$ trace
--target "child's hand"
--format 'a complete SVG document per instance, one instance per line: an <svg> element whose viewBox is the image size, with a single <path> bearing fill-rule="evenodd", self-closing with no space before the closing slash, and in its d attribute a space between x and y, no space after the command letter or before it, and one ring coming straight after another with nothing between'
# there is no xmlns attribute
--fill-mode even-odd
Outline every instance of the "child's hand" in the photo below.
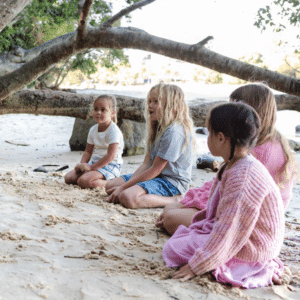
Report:
<svg viewBox="0 0 300 300"><path fill-rule="evenodd" d="M159 228L163 228L164 227L163 223L164 217L164 213L162 213L157 219L155 222L155 226Z"/></svg>
<svg viewBox="0 0 300 300"><path fill-rule="evenodd" d="M120 194L120 193L125 189L121 187L123 186L117 186L119 187L115 187L112 189L107 191L108 195L109 193L110 195L106 200L107 202L117 204L115 203L119 203L119 199L118 198Z"/></svg>
<svg viewBox="0 0 300 300"><path fill-rule="evenodd" d="M180 279L181 282L183 282L188 280L196 276L190 267L189 264L186 264L186 265L180 268L180 270L174 273L173 279Z"/></svg>
<svg viewBox="0 0 300 300"><path fill-rule="evenodd" d="M78 163L75 167L74 169L76 173L82 173L81 168L81 163Z"/></svg>
<svg viewBox="0 0 300 300"><path fill-rule="evenodd" d="M85 173L91 171L91 166L89 164L85 163L80 163L75 166L75 171L79 173Z"/></svg>

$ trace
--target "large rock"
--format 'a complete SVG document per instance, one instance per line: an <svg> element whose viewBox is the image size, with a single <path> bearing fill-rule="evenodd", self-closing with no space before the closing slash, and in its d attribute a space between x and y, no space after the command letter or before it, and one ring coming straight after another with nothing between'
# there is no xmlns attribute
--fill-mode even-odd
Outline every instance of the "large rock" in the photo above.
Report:
<svg viewBox="0 0 300 300"><path fill-rule="evenodd" d="M124 155L127 156L144 154L145 153L146 141L146 124L141 122L134 121L126 119L123 119L120 128L123 134L125 147L124 148Z"/></svg>
<svg viewBox="0 0 300 300"><path fill-rule="evenodd" d="M69 141L69 146L70 144L71 151L84 151L86 147L88 133L90 128L97 123L91 118L89 118L86 120L81 119L76 117L71 137Z"/></svg>
<svg viewBox="0 0 300 300"><path fill-rule="evenodd" d="M146 142L146 130L144 122L139 122L126 119L122 119L120 127L124 137L124 156L144 154L145 150ZM73 128L72 136L69 141L71 151L84 151L86 147L88 133L90 128L97 123L91 118L85 120L79 119L81 118L76 118Z"/></svg>
<svg viewBox="0 0 300 300"><path fill-rule="evenodd" d="M296 141L292 140L288 140L290 147L290 148L296 152L300 151L300 143Z"/></svg>

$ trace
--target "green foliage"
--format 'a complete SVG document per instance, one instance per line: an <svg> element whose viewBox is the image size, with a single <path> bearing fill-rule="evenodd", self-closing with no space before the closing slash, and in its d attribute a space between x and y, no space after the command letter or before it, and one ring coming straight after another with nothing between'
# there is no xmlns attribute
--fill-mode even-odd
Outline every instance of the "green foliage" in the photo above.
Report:
<svg viewBox="0 0 300 300"><path fill-rule="evenodd" d="M299 53L295 53L291 55L286 55L283 63L278 67L277 72L291 77L300 78L300 57Z"/></svg>
<svg viewBox="0 0 300 300"><path fill-rule="evenodd" d="M62 0L58 2L57 0L33 0L20 14L14 22L3 30L0 35L0 54L5 51L9 51L14 47L19 46L25 49L30 49L58 36L74 30L79 17L78 10L78 1L72 1Z"/></svg>
<svg viewBox="0 0 300 300"><path fill-rule="evenodd" d="M78 0L33 0L10 25L5 28L0 34L0 54L7 51L11 51L15 47L19 46L25 49L30 49L57 37L76 30L79 18ZM117 65L128 65L128 59L124 54L122 50L116 49L97 49L82 52L69 59L64 63L53 68L50 73L48 72L38 80L41 81L55 81L55 85L60 84L62 79L66 76L69 71L79 70L84 74L88 76L96 72L98 63L102 66L112 69L114 71L118 69ZM91 8L89 20L91 26L98 26L112 16L112 11L113 7L111 1L98 0L94 0ZM139 1L137 0L124 0L128 5ZM113 25L120 26L120 20Z"/></svg>
<svg viewBox="0 0 300 300"><path fill-rule="evenodd" d="M124 55L123 51L119 49L101 49L101 53L99 53L100 58L101 56L100 65L103 67L111 69L113 71L117 71L118 69L118 65L120 64L125 66L129 66L128 57Z"/></svg>
<svg viewBox="0 0 300 300"><path fill-rule="evenodd" d="M239 59L240 61L248 63L266 69L268 69L268 66L264 63L263 58L263 56L259 53L255 52L250 55L241 57Z"/></svg>
<svg viewBox="0 0 300 300"><path fill-rule="evenodd" d="M283 24L286 20L291 25L298 26L300 21L300 1L296 0L273 0L271 6L267 5L265 8L260 8L257 13L257 17L256 21L254 25L262 30L266 30L268 27L272 27L275 32L279 32L285 29L287 27ZM279 17L279 21L274 17L274 13ZM300 35L297 35L299 39Z"/></svg>
<svg viewBox="0 0 300 300"><path fill-rule="evenodd" d="M208 74L210 75L206 78L205 83L218 84L222 84L223 82L223 78L221 73L213 71L212 71Z"/></svg>

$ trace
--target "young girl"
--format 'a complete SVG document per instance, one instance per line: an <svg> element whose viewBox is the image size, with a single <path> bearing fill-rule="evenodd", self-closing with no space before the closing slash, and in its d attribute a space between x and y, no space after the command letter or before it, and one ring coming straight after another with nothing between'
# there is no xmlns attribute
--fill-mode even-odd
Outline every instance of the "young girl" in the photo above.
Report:
<svg viewBox="0 0 300 300"><path fill-rule="evenodd" d="M181 89L175 85L162 84L152 87L147 96L145 115L147 126L148 135L147 144L147 151L142 165L136 170L134 174L126 175L108 182L106 186L106 190L109 195L107 202L120 203L127 208L158 207L162 207L169 203L174 202L174 195L184 194L187 190L191 179L193 148L192 130L193 124L189 114L189 109L184 99L184 95Z"/></svg>
<svg viewBox="0 0 300 300"><path fill-rule="evenodd" d="M251 150L252 155L264 164L279 187L285 209L286 209L292 196L292 189L293 183L299 175L295 159L290 150L287 140L275 129L276 115L277 108L275 98L273 93L269 87L262 83L252 83L240 87L233 91L229 98L231 102L243 101L253 107L257 112L261 120L261 129L257 144L255 148ZM164 227L172 235L180 224L189 226L195 214L206 207L211 186L213 181L205 183L203 186L189 190L180 203L170 205L166 206L164 211L155 224L159 227Z"/></svg>
<svg viewBox="0 0 300 300"><path fill-rule="evenodd" d="M278 256L283 242L284 232L284 207L278 187L268 171L249 151L255 144L259 135L259 118L256 112L249 105L242 103L226 103L213 108L208 118L208 127L209 131L208 146L213 156L220 156L225 160L212 185L206 210L198 212L193 219L190 228L181 225L165 245L163 251L163 257L168 267L182 267L173 277L185 280L212 270L217 281L237 287L250 288L267 286L273 281L278 281L283 272L284 267Z"/></svg>
<svg viewBox="0 0 300 300"><path fill-rule="evenodd" d="M123 162L122 157L124 143L122 133L116 124L117 120L116 111L116 98L112 95L101 95L94 101L93 108L93 119L97 124L91 127L88 135L86 148L80 163L75 166L75 169L65 175L65 182L68 184L77 184L82 188L89 188L104 187L107 181L120 175L121 167Z"/></svg>

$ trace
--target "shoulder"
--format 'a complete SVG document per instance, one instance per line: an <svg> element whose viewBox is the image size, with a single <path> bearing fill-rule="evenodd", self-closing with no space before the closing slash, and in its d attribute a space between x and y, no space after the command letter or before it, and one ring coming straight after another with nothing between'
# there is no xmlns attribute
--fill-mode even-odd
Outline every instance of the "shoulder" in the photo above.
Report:
<svg viewBox="0 0 300 300"><path fill-rule="evenodd" d="M98 124L93 125L89 130L89 133L93 133L97 130L98 126Z"/></svg>
<svg viewBox="0 0 300 300"><path fill-rule="evenodd" d="M165 130L163 135L176 135L185 137L185 134L183 126L179 123L174 123L172 124Z"/></svg>
<svg viewBox="0 0 300 300"><path fill-rule="evenodd" d="M224 173L225 177L223 178L230 179L229 183L235 185L239 183L246 189L259 191L265 193L269 190L270 186L273 186L274 183L272 178L265 166L258 160L250 154L245 158L240 160L230 169Z"/></svg>
<svg viewBox="0 0 300 300"><path fill-rule="evenodd" d="M107 133L111 134L114 133L121 133L121 131L119 127L112 121L107 130Z"/></svg>
<svg viewBox="0 0 300 300"><path fill-rule="evenodd" d="M123 138L123 136L122 132L118 126L113 122L111 122L111 123L108 129L107 130L106 136L107 134L107 136L111 136L116 137Z"/></svg>
<svg viewBox="0 0 300 300"><path fill-rule="evenodd" d="M272 140L266 141L266 142L260 145L257 145L251 152L258 155L266 155L266 153L271 153L275 155L284 155L283 147L280 142L276 139L274 139Z"/></svg>
<svg viewBox="0 0 300 300"><path fill-rule="evenodd" d="M238 175L242 176L244 173L244 176L254 175L261 176L265 176L265 174L269 174L268 170L265 167L262 163L251 154L249 154L244 158L238 161L228 172L233 174L234 175Z"/></svg>

